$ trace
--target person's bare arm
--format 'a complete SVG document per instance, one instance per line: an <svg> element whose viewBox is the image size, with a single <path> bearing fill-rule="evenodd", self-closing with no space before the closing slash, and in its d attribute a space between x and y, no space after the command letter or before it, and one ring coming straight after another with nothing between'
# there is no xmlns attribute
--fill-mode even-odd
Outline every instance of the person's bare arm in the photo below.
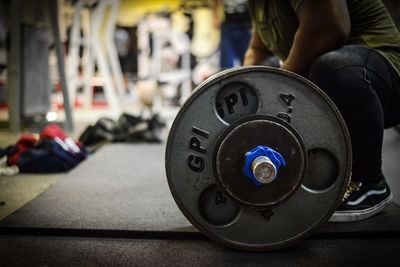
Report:
<svg viewBox="0 0 400 267"><path fill-rule="evenodd" d="M243 64L244 66L248 66L260 64L262 61L269 57L273 55L263 43L260 36L259 35L256 31L254 31L251 38L248 49L247 50L244 57Z"/></svg>
<svg viewBox="0 0 400 267"><path fill-rule="evenodd" d="M283 63L282 68L299 74L306 74L311 66L312 62L321 55L325 53L340 47L345 44L350 32L350 17L348 11L346 0L304 0L300 5L296 11L299 21L299 27L295 35L293 43L288 57Z"/></svg>

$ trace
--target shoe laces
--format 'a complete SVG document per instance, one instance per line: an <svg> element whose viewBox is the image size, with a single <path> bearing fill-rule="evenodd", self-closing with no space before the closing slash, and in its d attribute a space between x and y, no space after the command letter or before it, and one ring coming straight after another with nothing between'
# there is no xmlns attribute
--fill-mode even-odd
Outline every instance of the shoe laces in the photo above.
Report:
<svg viewBox="0 0 400 267"><path fill-rule="evenodd" d="M359 191L362 185L362 183L360 182L350 182L346 189L346 191L344 195L342 200L343 202L347 199L355 192Z"/></svg>

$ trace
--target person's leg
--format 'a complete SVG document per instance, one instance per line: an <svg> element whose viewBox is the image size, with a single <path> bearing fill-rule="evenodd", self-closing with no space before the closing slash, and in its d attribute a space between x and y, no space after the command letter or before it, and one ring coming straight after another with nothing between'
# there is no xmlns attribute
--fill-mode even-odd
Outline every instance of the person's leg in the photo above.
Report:
<svg viewBox="0 0 400 267"><path fill-rule="evenodd" d="M221 69L233 68L234 64L234 54L232 45L233 43L231 31L229 25L223 24L221 26L221 31L220 52L220 65Z"/></svg>
<svg viewBox="0 0 400 267"><path fill-rule="evenodd" d="M309 79L319 86L333 101L340 111L348 127L352 143L353 157L353 166L352 177L353 185L350 189L353 199L347 202L354 206L350 207L353 214L347 214L339 220L355 220L367 218L380 210L382 205L373 210L368 207L358 205L369 196L368 201L372 203L374 199L378 206L389 197L390 191L385 183L381 168L382 162L382 143L384 126L389 124L389 120L395 120L400 117L400 106L394 105L400 98L393 87L399 82L399 78L384 57L374 50L359 46L348 46L326 54L316 60L310 70ZM375 192L382 192L382 196L375 196ZM363 191L359 188L364 183ZM356 186L353 182L361 182ZM359 191L358 195L353 194ZM370 212L365 212L367 208Z"/></svg>
<svg viewBox="0 0 400 267"><path fill-rule="evenodd" d="M385 129L400 125L400 78L394 68L388 63L387 63L390 74L391 80L391 87L394 91L395 92L391 92L391 96L389 102L387 106L385 106L384 113L384 125Z"/></svg>
<svg viewBox="0 0 400 267"><path fill-rule="evenodd" d="M390 105L396 97L392 85L392 80L396 80L387 65L384 58L377 52L368 48L359 46L346 46L339 50L328 53L317 59L310 70L309 79L320 87L333 101L340 111L345 120L348 127L351 138L353 150L353 180L374 181L378 181L382 175L381 166L381 156L383 133L385 121L385 115L388 111L395 112L396 107L391 107Z"/></svg>

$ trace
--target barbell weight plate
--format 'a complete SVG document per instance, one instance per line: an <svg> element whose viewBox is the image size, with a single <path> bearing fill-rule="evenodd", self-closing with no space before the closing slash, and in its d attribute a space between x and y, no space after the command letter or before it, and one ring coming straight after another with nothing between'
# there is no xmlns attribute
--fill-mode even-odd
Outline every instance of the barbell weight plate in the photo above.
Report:
<svg viewBox="0 0 400 267"><path fill-rule="evenodd" d="M327 96L317 87L307 80L295 74L283 70L260 66L236 68L221 72L211 77L196 88L182 107L174 121L169 134L166 150L166 173L171 192L179 208L191 223L203 233L213 239L231 247L248 250L268 250L290 245L313 232L330 217L340 203L351 174L351 143L345 124L338 110ZM240 172L244 161L243 151L255 145L267 145L276 150L287 160L287 166L280 170L275 180L258 188ZM277 195L263 197L263 194L275 194L268 188L272 188L279 183ZM239 180L246 192L240 192L240 186L231 184ZM284 189L285 182L290 185ZM231 171L235 165L239 167Z"/></svg>
<svg viewBox="0 0 400 267"><path fill-rule="evenodd" d="M301 184L303 178L306 170L307 162L307 152L300 135L297 132L290 124L274 116L266 115L249 115L232 123L219 137L216 143L213 161L216 180L220 188L242 206L252 207L261 210L271 209L274 206L282 202L294 193ZM252 148L256 148L259 144L272 148L284 156L286 166L280 169L278 174L278 178L264 186L255 186L243 172L243 156Z"/></svg>

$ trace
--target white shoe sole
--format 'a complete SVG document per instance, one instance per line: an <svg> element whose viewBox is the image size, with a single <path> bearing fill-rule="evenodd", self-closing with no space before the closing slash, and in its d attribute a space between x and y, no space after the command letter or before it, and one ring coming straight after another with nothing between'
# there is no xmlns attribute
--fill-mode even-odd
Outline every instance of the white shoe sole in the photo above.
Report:
<svg viewBox="0 0 400 267"><path fill-rule="evenodd" d="M376 214L383 210L389 205L392 200L393 197L392 192L386 199L377 205L367 209L363 210L356 211L352 210L346 211L336 211L328 221L331 222L347 222L358 221L363 220L375 215Z"/></svg>

